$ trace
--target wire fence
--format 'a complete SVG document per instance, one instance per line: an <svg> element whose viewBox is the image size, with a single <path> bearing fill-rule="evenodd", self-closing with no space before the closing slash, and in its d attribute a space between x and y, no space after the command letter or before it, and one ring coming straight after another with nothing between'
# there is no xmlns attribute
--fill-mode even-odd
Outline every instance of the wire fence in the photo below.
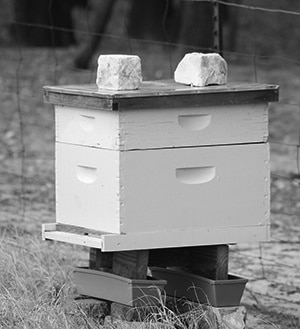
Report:
<svg viewBox="0 0 300 329"><path fill-rule="evenodd" d="M178 49L188 49L192 51L214 51L214 47L202 47L176 42L167 38L166 21L167 6L176 1L164 1L166 10L161 20L161 24L164 34L161 40L129 37L126 16L131 5L129 1L117 1L107 28L101 33L93 30L90 7L96 4L88 0L84 7L72 14L78 26L71 28L54 26L52 13L48 24L16 20L12 12L0 16L0 26L14 35L8 43L8 33L2 35L0 82L1 101L0 122L0 182L0 217L3 222L29 223L55 220L54 171L54 119L51 107L42 103L42 85L95 83L95 58L101 52L118 52L136 54L143 58L145 79L171 78L178 59ZM228 17L222 21L223 45L222 53L229 65L229 73L234 80L276 83L280 85L280 102L270 105L271 185L271 227L273 234L271 242L231 247L232 270L250 278L249 295L256 303L261 298L269 297L268 305L277 306L279 300L293 309L300 311L300 263L299 259L300 243L299 194L300 174L300 135L299 116L300 98L299 94L300 80L300 37L299 33L300 7L297 1L290 1L289 5L284 1L224 1L196 0L205 3L214 2L226 9ZM26 47L13 31L23 28L50 30L52 47ZM83 41L90 36L101 38L89 69L79 69L73 62ZM79 45L63 48L54 46L56 32L74 33L79 41Z"/></svg>

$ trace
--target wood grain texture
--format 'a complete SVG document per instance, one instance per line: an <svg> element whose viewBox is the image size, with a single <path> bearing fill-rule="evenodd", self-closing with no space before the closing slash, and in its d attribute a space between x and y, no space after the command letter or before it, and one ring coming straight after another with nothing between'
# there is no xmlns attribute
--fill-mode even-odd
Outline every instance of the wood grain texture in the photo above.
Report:
<svg viewBox="0 0 300 329"><path fill-rule="evenodd" d="M140 279L142 280L147 278L147 274L148 260L149 250L131 250L133 251L114 252L113 257L113 273L127 278L134 279Z"/></svg>
<svg viewBox="0 0 300 329"><path fill-rule="evenodd" d="M155 108L126 111L101 111L64 106L55 106L56 128L56 141L59 142L105 149L119 150L124 151L140 149L148 149L201 146L265 142L268 137L268 108L267 103L253 104L217 106L206 106L187 108L168 108L159 110Z"/></svg>
<svg viewBox="0 0 300 329"><path fill-rule="evenodd" d="M229 250L228 245L217 245L215 246L204 246L192 248L192 263L190 268L192 273L198 274L205 277L215 280L228 280L228 262Z"/></svg>
<svg viewBox="0 0 300 329"><path fill-rule="evenodd" d="M266 103L256 104L216 106L203 106L188 108L183 107L169 108L158 110L154 108L151 110L133 110L120 112L120 137L119 148L123 150L186 147L216 145L249 143L266 142L268 135L268 112Z"/></svg>
<svg viewBox="0 0 300 329"><path fill-rule="evenodd" d="M113 101L109 99L105 98L93 97L82 95L77 95L67 94L59 92L52 92L45 89L44 98L44 102L56 105L67 106L72 106L82 108L87 108L101 110L114 110L116 105L114 105Z"/></svg>
<svg viewBox="0 0 300 329"><path fill-rule="evenodd" d="M212 246L203 246L179 248L161 249L154 249L149 251L149 266L168 267L179 267L180 269L212 279L217 280L226 280L228 275L228 255L229 249L227 245L214 245Z"/></svg>
<svg viewBox="0 0 300 329"><path fill-rule="evenodd" d="M211 94L205 93L176 95L166 96L158 95L154 97L148 97L126 98L115 100L115 110L123 110L144 109L156 107L156 109L167 108L176 108L180 103L180 106L185 108L192 107L220 105L254 104L268 102L276 102L278 98L275 93L271 90L266 89L266 90L236 91L216 92Z"/></svg>
<svg viewBox="0 0 300 329"><path fill-rule="evenodd" d="M230 83L226 85L218 86L196 87L191 87L176 83L172 80L164 80L160 81L152 81L144 82L139 90L129 91L120 91L98 90L96 85L68 86L48 86L44 87L44 99L46 103L94 109L109 110L139 109L148 108L161 108L182 106L186 107L195 106L213 105L240 104L269 102L278 101L278 86L253 83Z"/></svg>
<svg viewBox="0 0 300 329"><path fill-rule="evenodd" d="M112 271L113 263L113 253L111 252L102 252L101 250L94 248L90 248L89 263L89 268L101 271L110 272Z"/></svg>

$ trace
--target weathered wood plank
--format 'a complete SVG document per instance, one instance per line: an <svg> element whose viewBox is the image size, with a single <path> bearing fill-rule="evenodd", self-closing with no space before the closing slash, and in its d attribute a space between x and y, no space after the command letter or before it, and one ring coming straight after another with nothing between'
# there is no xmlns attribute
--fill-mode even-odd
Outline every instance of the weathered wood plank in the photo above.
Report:
<svg viewBox="0 0 300 329"><path fill-rule="evenodd" d="M102 252L101 250L93 248L90 248L89 268L101 271L110 272L112 271L113 259L113 252Z"/></svg>
<svg viewBox="0 0 300 329"><path fill-rule="evenodd" d="M61 92L57 92L48 90L45 90L44 95L44 102L50 104L66 106L72 106L80 108L85 108L101 110L115 110L114 105L112 100L107 98L99 97L93 97L85 95L79 95L69 94Z"/></svg>
<svg viewBox="0 0 300 329"><path fill-rule="evenodd" d="M228 245L217 245L215 246L209 246L193 247L191 252L192 256L191 272L215 280L228 280L228 260L229 250Z"/></svg>
<svg viewBox="0 0 300 329"><path fill-rule="evenodd" d="M113 257L113 263L112 270L113 268L113 273L127 278L134 279L146 279L147 277L148 258L149 252L148 250L131 250L133 251L114 252Z"/></svg>
<svg viewBox="0 0 300 329"><path fill-rule="evenodd" d="M255 104L267 102L274 102L278 100L278 98L272 90L265 89L267 90L239 91L230 91L216 93L216 92L209 94L205 93L176 95L168 96L169 95L164 96L158 95L154 97L149 96L149 97L144 96L142 97L117 99L116 103L115 110L128 110L154 108L158 109L165 108L175 108L179 106L185 108L191 107L227 105L248 104Z"/></svg>
<svg viewBox="0 0 300 329"><path fill-rule="evenodd" d="M155 108L177 107L180 99L180 106L185 106L190 107L197 106L239 104L257 103L277 101L279 87L275 85L240 83L232 83L222 86L192 87L176 83L170 80L164 80L162 81L152 81L144 82L139 90L129 91L118 91L98 90L96 85L72 86L56 86L52 87L48 86L44 87L44 94L45 102L60 105L79 107L103 110L124 110L150 108L157 107Z"/></svg>
<svg viewBox="0 0 300 329"><path fill-rule="evenodd" d="M181 268L211 279L218 280L226 280L228 275L228 245L215 245L211 246L184 247L182 248L158 249L150 250L149 255L149 261L148 263L150 267L154 266L163 267L179 267Z"/></svg>
<svg viewBox="0 0 300 329"><path fill-rule="evenodd" d="M279 90L277 85L257 83L241 83L231 82L224 85L214 85L202 87L193 87L177 83L173 80L157 80L155 81L144 81L139 89L135 90L125 90L120 91L100 89L97 88L96 84L76 85L46 86L45 85L44 90L58 93L65 93L71 95L81 95L93 97L110 98L118 99L125 98L133 98L140 97L173 95L194 94L200 94L223 93L236 91L240 91L244 92L256 90L258 91L269 90Z"/></svg>

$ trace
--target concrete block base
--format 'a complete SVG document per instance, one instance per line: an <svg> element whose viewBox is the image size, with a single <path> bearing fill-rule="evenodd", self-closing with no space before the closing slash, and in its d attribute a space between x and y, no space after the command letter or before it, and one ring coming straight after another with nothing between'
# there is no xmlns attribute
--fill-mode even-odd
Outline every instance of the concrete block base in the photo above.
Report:
<svg viewBox="0 0 300 329"><path fill-rule="evenodd" d="M225 308L227 307L219 308L211 307L213 313L216 319L217 325L218 325L217 329L245 329L246 327L246 316L247 314L246 309L243 305L238 307L231 307Z"/></svg>

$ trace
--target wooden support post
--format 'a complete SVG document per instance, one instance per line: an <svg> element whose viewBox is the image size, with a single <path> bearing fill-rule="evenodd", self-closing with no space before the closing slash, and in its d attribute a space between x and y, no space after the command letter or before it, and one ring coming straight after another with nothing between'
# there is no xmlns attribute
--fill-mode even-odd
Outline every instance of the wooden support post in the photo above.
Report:
<svg viewBox="0 0 300 329"><path fill-rule="evenodd" d="M132 279L143 280L147 279L147 270L148 266L171 267L179 267L181 270L190 272L215 280L228 280L228 256L229 250L228 245L216 245L212 246L208 246L188 247L150 250L139 250L115 252L101 252L101 250L93 249L90 250L90 268L98 270L107 271L120 276ZM136 316L133 308L116 303L111 303L111 315L115 318L130 321Z"/></svg>
<svg viewBox="0 0 300 329"><path fill-rule="evenodd" d="M89 267L96 270L108 272L124 277L132 279L138 279L142 280L147 278L147 274L148 260L149 251L147 250L130 251L114 252L103 252L99 249L91 248L90 253ZM135 308L117 303L111 303L110 308L111 316L116 319L131 321L136 318L138 313L136 312Z"/></svg>
<svg viewBox="0 0 300 329"><path fill-rule="evenodd" d="M113 259L113 273L118 275L132 279L140 279L142 280L147 278L147 274L148 260L149 250L139 250L137 251L132 251L114 252Z"/></svg>
<svg viewBox="0 0 300 329"><path fill-rule="evenodd" d="M151 250L149 257L149 266L170 267L179 267L183 270L187 270L192 272L214 280L226 280L228 277L228 256L229 250L227 245L216 245L212 246L204 246L180 248L162 249Z"/></svg>
<svg viewBox="0 0 300 329"><path fill-rule="evenodd" d="M143 280L147 278L147 273L149 250L139 250L137 251L132 251L114 252L113 257L113 264L112 269L113 273L118 275L132 279L138 279ZM131 321L136 318L138 313L136 309L129 306L118 304L120 303L111 303L111 316L116 319Z"/></svg>
<svg viewBox="0 0 300 329"><path fill-rule="evenodd" d="M112 252L103 252L99 249L94 248L90 248L90 251L89 268L92 269L107 272L112 272L113 254Z"/></svg>
<svg viewBox="0 0 300 329"><path fill-rule="evenodd" d="M102 252L100 249L90 248L89 268L101 271L110 272L117 275L132 279L146 279L147 277L148 258L149 252L148 250L129 251L117 252Z"/></svg>
<svg viewBox="0 0 300 329"><path fill-rule="evenodd" d="M208 246L194 247L192 250L192 259L191 270L192 272L214 280L228 280L228 271L229 249L228 245L216 245L214 246Z"/></svg>

